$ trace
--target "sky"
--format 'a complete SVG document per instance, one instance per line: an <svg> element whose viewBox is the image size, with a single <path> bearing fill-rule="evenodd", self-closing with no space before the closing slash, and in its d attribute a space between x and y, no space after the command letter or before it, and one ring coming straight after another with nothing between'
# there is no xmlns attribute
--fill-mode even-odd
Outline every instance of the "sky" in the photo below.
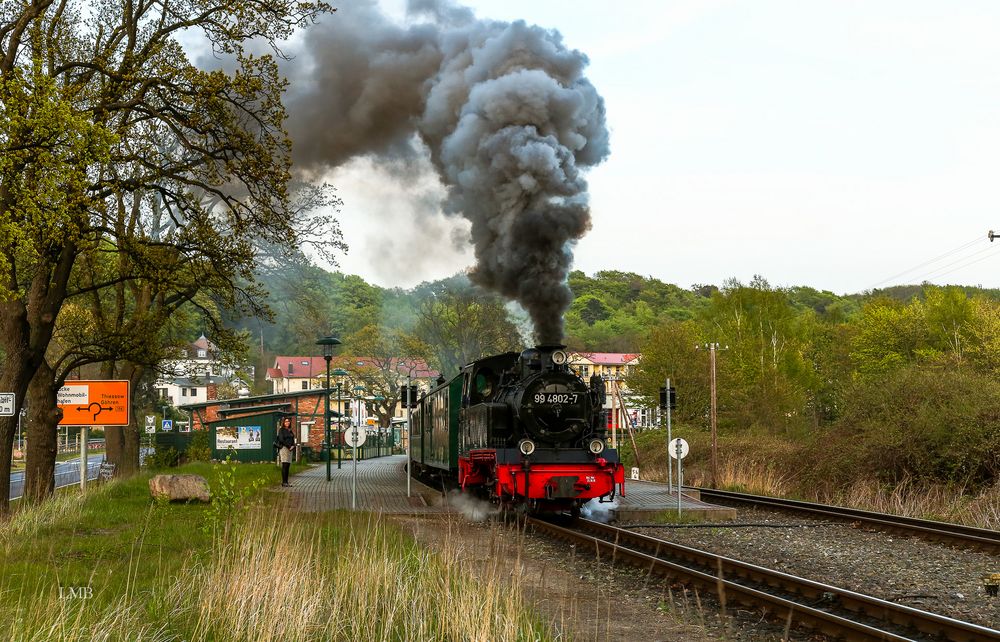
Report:
<svg viewBox="0 0 1000 642"><path fill-rule="evenodd" d="M574 268L590 274L600 270L631 271L685 287L734 279L745 282L759 274L776 286L806 285L842 294L919 281L1000 287L1000 243L987 240L988 229L1000 230L1000 212L996 208L1000 167L1000 4L984 2L712 1L477 0L464 3L482 17L508 21L520 19L562 32L566 44L590 57L589 78L606 101L612 151L608 160L588 173L594 228L576 245ZM339 218L350 250L338 267L384 286L406 287L453 274L473 265L472 251L461 243L462 223L442 216L432 222L442 242L436 247L407 247L405 229L416 222L410 212L442 193L432 176L406 184L371 158L353 161L329 175L345 203ZM402 17L404 0L381 0L387 13Z"/></svg>

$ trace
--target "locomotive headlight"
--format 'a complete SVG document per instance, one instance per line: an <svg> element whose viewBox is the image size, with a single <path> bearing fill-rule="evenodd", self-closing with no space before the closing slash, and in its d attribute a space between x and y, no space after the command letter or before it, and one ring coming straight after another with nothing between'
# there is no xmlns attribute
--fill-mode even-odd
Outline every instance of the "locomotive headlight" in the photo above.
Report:
<svg viewBox="0 0 1000 642"><path fill-rule="evenodd" d="M552 353L551 359L553 363L557 365L561 365L565 364L568 358L567 353L561 350L557 350Z"/></svg>
<svg viewBox="0 0 1000 642"><path fill-rule="evenodd" d="M535 443L531 440L526 438L519 441L518 447L521 453L526 456L529 456L535 451L536 447Z"/></svg>
<svg viewBox="0 0 1000 642"><path fill-rule="evenodd" d="M600 439L594 439L589 442L588 447L589 450L592 454L597 455L601 453L605 448L605 444L604 440Z"/></svg>

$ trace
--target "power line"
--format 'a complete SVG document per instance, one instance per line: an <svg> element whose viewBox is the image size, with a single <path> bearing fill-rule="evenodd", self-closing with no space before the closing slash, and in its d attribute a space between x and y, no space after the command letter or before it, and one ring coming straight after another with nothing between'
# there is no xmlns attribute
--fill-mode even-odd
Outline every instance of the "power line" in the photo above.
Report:
<svg viewBox="0 0 1000 642"><path fill-rule="evenodd" d="M972 265L988 259L993 257L1000 253L1000 248L996 248L998 250L987 255L964 264L940 274L938 274L933 278L940 278L946 275L963 269Z"/></svg>
<svg viewBox="0 0 1000 642"><path fill-rule="evenodd" d="M946 270L951 267L997 249L993 246L988 246L971 254L965 256L940 266L924 273L919 279L921 281L939 276L941 271L945 270L944 274L954 270ZM977 259L972 262L976 262L982 259Z"/></svg>
<svg viewBox="0 0 1000 642"><path fill-rule="evenodd" d="M868 289L873 289L878 286L896 279L902 276L920 269L937 262L969 247L981 240L982 236L977 235L975 238L938 256L926 261L885 279L869 287Z"/></svg>

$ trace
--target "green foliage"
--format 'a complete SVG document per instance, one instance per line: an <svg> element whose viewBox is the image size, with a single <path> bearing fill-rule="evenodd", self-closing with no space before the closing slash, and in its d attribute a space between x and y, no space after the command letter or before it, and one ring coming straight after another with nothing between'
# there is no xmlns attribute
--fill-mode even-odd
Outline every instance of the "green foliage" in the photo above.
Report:
<svg viewBox="0 0 1000 642"><path fill-rule="evenodd" d="M245 513L253 503L249 500L258 493L268 482L264 477L255 479L247 485L239 483L235 469L240 465L232 461L232 455L228 455L224 461L213 465L214 482L210 484L211 500L209 508L205 511L202 529L207 535L231 526L234 517Z"/></svg>
<svg viewBox="0 0 1000 642"><path fill-rule="evenodd" d="M194 461L207 462L211 460L212 456L212 448L208 430L202 430L192 432L192 437L185 452L185 457L187 461Z"/></svg>
<svg viewBox="0 0 1000 642"><path fill-rule="evenodd" d="M1000 478L1000 383L994 377L945 365L929 367L914 363L899 368L882 378L859 381L850 391L850 402L822 447L825 455L816 458L822 464L815 474L826 479L841 479L869 471L888 483L908 478L947 481L979 487Z"/></svg>
<svg viewBox="0 0 1000 642"><path fill-rule="evenodd" d="M145 465L151 469L160 469L174 467L179 464L180 456L179 452L173 447L165 447L157 446L152 453L147 455L145 459Z"/></svg>

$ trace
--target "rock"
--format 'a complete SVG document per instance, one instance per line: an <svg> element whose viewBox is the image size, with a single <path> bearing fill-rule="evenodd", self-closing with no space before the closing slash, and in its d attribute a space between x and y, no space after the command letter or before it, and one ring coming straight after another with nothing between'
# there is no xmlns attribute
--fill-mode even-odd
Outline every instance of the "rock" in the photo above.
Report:
<svg viewBox="0 0 1000 642"><path fill-rule="evenodd" d="M187 474L183 475L156 475L148 481L151 494L154 498L164 497L169 501L193 501L210 502L210 492L207 480L200 475Z"/></svg>

